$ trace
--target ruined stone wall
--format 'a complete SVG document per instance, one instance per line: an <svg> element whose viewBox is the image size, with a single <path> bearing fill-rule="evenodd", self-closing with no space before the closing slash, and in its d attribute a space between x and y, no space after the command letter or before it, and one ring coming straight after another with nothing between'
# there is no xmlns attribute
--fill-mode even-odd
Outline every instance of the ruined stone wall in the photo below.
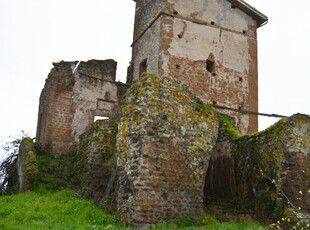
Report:
<svg viewBox="0 0 310 230"><path fill-rule="evenodd" d="M68 152L73 150L76 146L73 138L71 134L72 112L72 102L74 79L72 72L72 67L74 67L77 62L67 63L69 62L64 62L60 63L54 63L54 67L51 71L46 81L44 88L41 93L39 109L36 141L47 151L52 153L54 155L58 155L62 152Z"/></svg>
<svg viewBox="0 0 310 230"><path fill-rule="evenodd" d="M18 192L21 193L31 190L33 190L37 184L36 184L39 172L33 140L29 138L26 138L21 141L19 148L19 151L17 161L18 183Z"/></svg>
<svg viewBox="0 0 310 230"><path fill-rule="evenodd" d="M118 208L121 215L130 223L138 227L165 221L169 221L185 215L198 215L202 213L204 180L211 152L217 136L218 124L214 111L203 104L189 92L184 84L170 77L160 77L146 73L139 81L132 86L126 95L125 103L122 109L123 113L119 126L119 132L117 138L117 163L120 173L119 177Z"/></svg>
<svg viewBox="0 0 310 230"><path fill-rule="evenodd" d="M217 199L245 203L255 208L256 215L268 215L273 218L282 217L285 207L293 208L289 204L290 201L296 208L301 208L300 213L309 213L310 209L310 199L309 195L310 179L310 160L309 156L310 150L310 117L306 115L296 114L291 117L283 119L266 130L255 134L242 136L238 134L229 118L220 116L220 126L219 135L216 144L213 149L206 178L205 190L204 193L207 200L212 200Z"/></svg>
<svg viewBox="0 0 310 230"><path fill-rule="evenodd" d="M45 150L55 156L58 156L63 153L67 153L75 149L79 142L79 136L87 130L91 128L95 116L100 116L111 117L116 111L118 107L120 99L127 89L124 84L115 82L116 70L116 63L112 60L98 61L100 60L92 60L87 62L80 62L77 68L78 62L66 62L54 63L54 67L49 75L44 88L41 93L37 131L37 142L42 145Z"/></svg>
<svg viewBox="0 0 310 230"><path fill-rule="evenodd" d="M284 119L279 122L265 131L251 136L245 136L237 140L232 151L236 164L236 180L237 196L241 199L257 197L262 193L266 193L274 191L282 191L296 207L301 207L303 211L310 212L310 200L308 192L310 184L310 161L309 157L310 151L310 117L306 115L297 114L287 119ZM287 201L283 196L282 198L285 204ZM275 183L271 183L273 179Z"/></svg>
<svg viewBox="0 0 310 230"><path fill-rule="evenodd" d="M81 137L81 142L78 154L83 167L82 173L82 193L85 198L91 198L96 204L100 204L101 201L105 198L105 194L109 195L107 191L109 184L110 179L116 166L116 138L118 129L118 123L112 120L104 120L100 121L96 121L91 129L84 133Z"/></svg>
<svg viewBox="0 0 310 230"><path fill-rule="evenodd" d="M256 21L244 12L237 8L233 8L230 2L226 0L205 0L185 1L166 0L164 9L160 17L152 24L145 24L145 29L149 26L148 31L141 37L135 37L133 46L134 80L139 78L139 66L142 60L146 59L151 61L147 66L147 71L162 75L169 75L185 82L196 96L207 102L242 110L258 111L257 53L256 29ZM226 112L230 115L234 116L239 130L243 133L257 132L258 126L257 115L242 115L232 112ZM144 17L138 12L136 20L144 21ZM149 15L153 15L154 8L150 9L147 5L143 11L151 10ZM159 32L161 41L156 43ZM142 2L136 10L141 10ZM162 50L158 55L157 49ZM157 27L160 22L160 31ZM209 62L209 70L207 68Z"/></svg>

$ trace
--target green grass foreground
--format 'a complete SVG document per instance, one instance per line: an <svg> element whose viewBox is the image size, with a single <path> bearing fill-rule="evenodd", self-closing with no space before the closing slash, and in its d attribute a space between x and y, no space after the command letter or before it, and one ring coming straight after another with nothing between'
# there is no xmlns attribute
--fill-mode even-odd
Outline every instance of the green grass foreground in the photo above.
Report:
<svg viewBox="0 0 310 230"><path fill-rule="evenodd" d="M55 193L51 193L41 188L41 191L24 193L19 195L0 197L0 229L15 230L19 230L23 229L28 230L58 229L65 230L78 229L82 230L87 229L91 230L118 229L129 229L115 216L105 214L103 210L95 206L89 201L74 198L74 192L69 190L65 190ZM192 218L182 217L174 224L168 224L162 223L153 229L227 229L236 230L240 229L255 230L268 229L250 221L246 224L232 221L228 223L220 223L212 216L206 216L203 222L207 226L199 227L187 227L194 224Z"/></svg>

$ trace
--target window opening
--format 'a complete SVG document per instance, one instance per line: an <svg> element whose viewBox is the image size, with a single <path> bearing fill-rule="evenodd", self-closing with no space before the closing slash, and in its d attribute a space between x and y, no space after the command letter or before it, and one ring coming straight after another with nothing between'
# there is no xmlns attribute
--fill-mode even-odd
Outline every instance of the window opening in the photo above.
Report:
<svg viewBox="0 0 310 230"><path fill-rule="evenodd" d="M147 72L147 59L144 59L140 64L139 73L140 77L144 72Z"/></svg>

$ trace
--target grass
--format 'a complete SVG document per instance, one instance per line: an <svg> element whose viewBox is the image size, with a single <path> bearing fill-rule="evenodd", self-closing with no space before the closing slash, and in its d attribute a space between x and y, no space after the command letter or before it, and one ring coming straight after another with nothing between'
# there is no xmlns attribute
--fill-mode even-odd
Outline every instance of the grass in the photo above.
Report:
<svg viewBox="0 0 310 230"><path fill-rule="evenodd" d="M129 229L117 217L103 213L104 211L95 206L89 201L78 199L74 197L74 192L70 190L65 190L55 193L49 192L43 188L39 188L36 192L29 192L18 195L0 197L0 229L11 230L37 230L54 229L69 230L73 229L82 230L87 229L91 230L118 229ZM260 230L267 229L250 220L245 223L238 223L234 221L226 223L220 223L214 216L206 215L204 219L198 221L193 218L186 217L180 218L173 224L161 223L152 229L160 230L167 229L225 229L234 229ZM190 227L193 225L205 225L202 227Z"/></svg>
<svg viewBox="0 0 310 230"><path fill-rule="evenodd" d="M50 193L46 191L29 192L21 195L8 196L0 197L0 229L15 230L23 229L28 230L59 229L63 230L68 229L86 229L99 230L107 228L112 229L123 229L118 218L110 215L106 215L102 210L95 206L89 201L81 200L73 197L73 192L70 190L64 190L56 193Z"/></svg>

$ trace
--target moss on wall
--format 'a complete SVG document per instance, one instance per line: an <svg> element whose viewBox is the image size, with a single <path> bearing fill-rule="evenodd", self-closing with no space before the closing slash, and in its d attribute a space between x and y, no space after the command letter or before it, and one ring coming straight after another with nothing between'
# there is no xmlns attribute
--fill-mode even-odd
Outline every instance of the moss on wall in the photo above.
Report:
<svg viewBox="0 0 310 230"><path fill-rule="evenodd" d="M203 103L191 93L185 84L171 77L165 76L158 76L145 72L138 81L134 83L127 93L122 109L122 114L119 125L119 132L117 138L117 162L121 173L119 178L118 205L121 214L124 218L138 226L145 224L150 224L165 220L171 220L187 214L198 215L202 212L204 180L211 152L216 140L218 131L218 119L214 110L208 105Z"/></svg>
<svg viewBox="0 0 310 230"><path fill-rule="evenodd" d="M112 173L116 166L116 137L118 130L118 122L113 119L109 120L104 120L95 122L92 129L82 138L80 147L78 151L79 158L80 164L84 166L82 172L82 184L81 182L82 192L84 197L91 198L95 200L95 202L99 204L104 197L105 191L109 183L110 178Z"/></svg>
<svg viewBox="0 0 310 230"><path fill-rule="evenodd" d="M310 206L310 201L309 196L304 195L300 196L300 194L307 194L310 186L309 156L310 152L310 119L308 115L296 114L289 118L284 118L272 126L263 131L249 135L242 136L235 132L228 119L223 119L220 115L220 121L225 123L226 131L232 140L232 156L235 163L236 199L241 205L249 207L256 207L257 215L267 215L271 218L276 219L283 215L285 207L290 207L290 201L295 207L299 207L308 213Z"/></svg>
<svg viewBox="0 0 310 230"><path fill-rule="evenodd" d="M19 154L17 162L18 173L19 179L19 192L23 192L25 191L34 189L37 184L37 180L39 172L37 161L37 157L35 153L35 147L32 139L30 138L27 138L23 139L20 145Z"/></svg>

